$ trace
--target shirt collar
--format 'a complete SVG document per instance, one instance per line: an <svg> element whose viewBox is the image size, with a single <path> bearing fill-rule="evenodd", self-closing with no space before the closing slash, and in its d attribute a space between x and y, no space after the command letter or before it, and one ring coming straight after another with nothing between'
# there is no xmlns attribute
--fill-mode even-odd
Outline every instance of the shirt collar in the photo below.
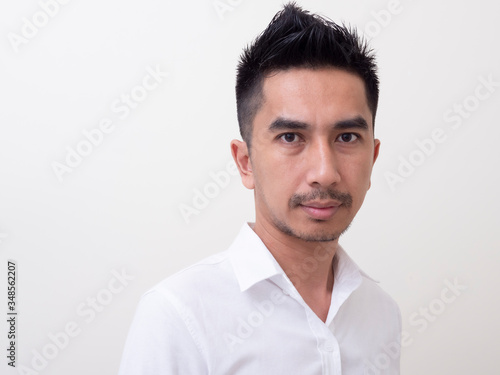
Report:
<svg viewBox="0 0 500 375"><path fill-rule="evenodd" d="M352 277L357 274L367 278L377 283L380 282L372 278L361 269L352 259L345 251L342 246L338 245L336 252L335 260L333 268L334 268L334 281L337 281L337 279L342 279L346 277Z"/></svg>
<svg viewBox="0 0 500 375"><path fill-rule="evenodd" d="M360 269L355 262L351 259L340 245L337 248L333 263L334 283L331 298L331 302L326 323L329 325L343 304L355 290L359 288L362 283L364 277L376 282Z"/></svg>
<svg viewBox="0 0 500 375"><path fill-rule="evenodd" d="M254 224L248 223L244 223L235 239L228 249L232 265L241 290L244 291L259 282L280 274L286 277L282 269L260 238L251 227ZM335 261L333 265L334 271L334 289L341 285L345 286L346 283L355 289L361 282L361 275L371 280L377 282L360 269L339 244L336 252Z"/></svg>
<svg viewBox="0 0 500 375"><path fill-rule="evenodd" d="M283 273L282 269L259 237L250 226L250 223L244 223L238 235L229 248L231 262L241 291L244 291L260 281L267 279L275 275Z"/></svg>

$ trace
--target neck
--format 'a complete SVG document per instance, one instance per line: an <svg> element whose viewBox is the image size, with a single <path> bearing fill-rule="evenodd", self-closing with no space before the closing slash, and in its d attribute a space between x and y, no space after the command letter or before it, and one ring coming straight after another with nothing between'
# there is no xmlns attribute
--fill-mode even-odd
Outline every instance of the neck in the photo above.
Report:
<svg viewBox="0 0 500 375"><path fill-rule="evenodd" d="M338 244L338 240L323 242L307 241L285 234L279 230L273 225L262 225L257 220L253 229L266 246L292 282L301 295L314 296L316 299L330 297L333 286L333 272L332 263Z"/></svg>

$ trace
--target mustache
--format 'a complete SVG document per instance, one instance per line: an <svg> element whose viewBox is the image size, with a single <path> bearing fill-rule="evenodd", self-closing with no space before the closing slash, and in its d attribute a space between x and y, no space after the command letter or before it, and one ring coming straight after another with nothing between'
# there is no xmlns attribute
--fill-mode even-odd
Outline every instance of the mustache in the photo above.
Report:
<svg viewBox="0 0 500 375"><path fill-rule="evenodd" d="M341 202L344 206L348 208L352 206L352 196L348 193L346 193L331 189L325 190L315 190L310 193L304 194L295 194L290 198L289 203L289 207L292 209L297 207L303 203L308 202L312 200L319 199L324 200L329 199L333 199Z"/></svg>

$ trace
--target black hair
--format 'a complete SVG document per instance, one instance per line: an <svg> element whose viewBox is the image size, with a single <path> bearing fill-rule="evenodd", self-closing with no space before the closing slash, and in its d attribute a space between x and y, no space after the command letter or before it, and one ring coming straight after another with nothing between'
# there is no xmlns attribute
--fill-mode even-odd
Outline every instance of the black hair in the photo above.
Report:
<svg viewBox="0 0 500 375"><path fill-rule="evenodd" d="M253 120L263 101L262 90L263 82L267 75L273 72L293 68L310 68L335 67L354 73L362 78L365 85L368 105L372 113L374 123L378 103L379 87L375 57L365 41L359 37L355 29L342 25L338 25L329 19L304 11L293 2L285 5L281 11L276 14L266 29L248 46L244 49L237 68L236 91L237 111L240 133L250 151Z"/></svg>

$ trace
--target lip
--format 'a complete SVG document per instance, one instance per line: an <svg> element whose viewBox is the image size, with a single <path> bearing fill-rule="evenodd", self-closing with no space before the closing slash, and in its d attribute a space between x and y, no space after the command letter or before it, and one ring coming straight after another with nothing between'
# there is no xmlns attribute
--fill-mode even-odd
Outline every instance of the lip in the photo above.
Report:
<svg viewBox="0 0 500 375"><path fill-rule="evenodd" d="M302 206L317 208L321 208L336 207L340 206L342 204L340 202L333 200L329 200L327 201L315 201L303 203Z"/></svg>
<svg viewBox="0 0 500 375"><path fill-rule="evenodd" d="M330 201L325 202L311 202L304 204L300 205L301 209L310 216L315 219L322 220L327 220L331 218L337 211L340 205L340 202Z"/></svg>

